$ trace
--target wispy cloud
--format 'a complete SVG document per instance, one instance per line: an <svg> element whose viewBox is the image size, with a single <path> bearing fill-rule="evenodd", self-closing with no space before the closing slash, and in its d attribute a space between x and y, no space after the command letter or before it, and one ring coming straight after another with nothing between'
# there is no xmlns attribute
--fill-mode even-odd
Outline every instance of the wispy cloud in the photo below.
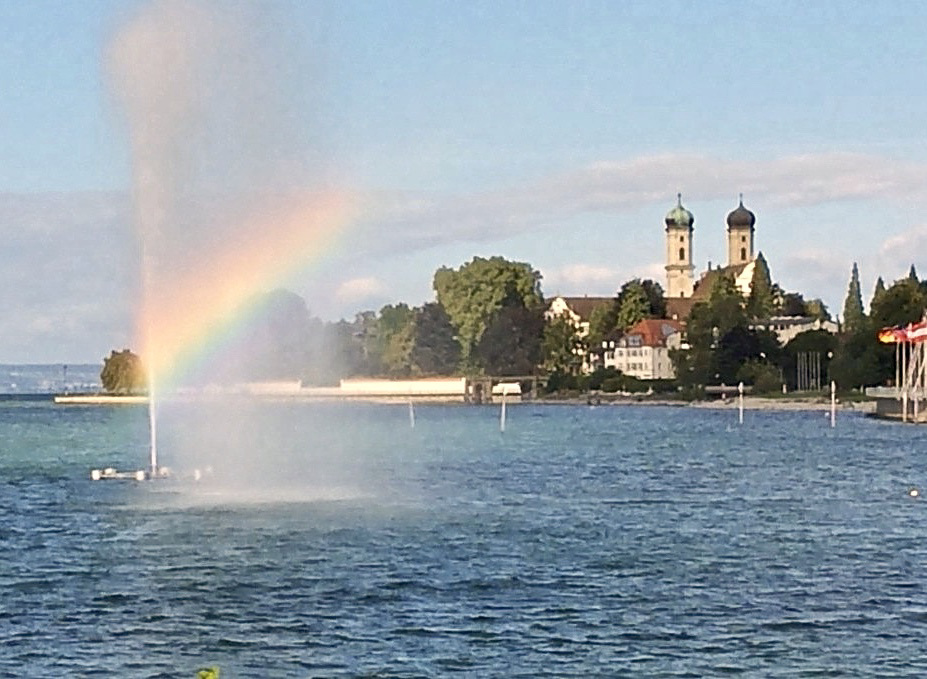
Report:
<svg viewBox="0 0 927 679"><path fill-rule="evenodd" d="M927 271L927 224L918 224L901 232L888 237L882 243L874 259L873 265L884 275L886 284L892 284L893 276L899 278L907 275L910 265L915 265L921 278Z"/></svg>
<svg viewBox="0 0 927 679"><path fill-rule="evenodd" d="M698 154L666 154L640 157L627 161L603 161L533 181L489 191L461 194L369 193L365 201L367 247L380 251L419 249L447 243L494 240L560 226L564 221L594 213L622 213L660 202L664 203L681 187L700 200L733 199L732 191L741 191L772 206L782 208L819 205L833 202L901 197L924 197L927 193L927 166L876 155L852 153L801 154L764 161L740 161Z"/></svg>
<svg viewBox="0 0 927 679"><path fill-rule="evenodd" d="M884 240L878 251L879 257L895 261L907 259L918 253L927 251L927 224L921 224L894 235Z"/></svg>
<svg viewBox="0 0 927 679"><path fill-rule="evenodd" d="M603 287L614 287L622 273L613 268L579 263L544 272L545 286L565 291L597 289Z"/></svg>
<svg viewBox="0 0 927 679"><path fill-rule="evenodd" d="M347 302L354 302L369 299L383 293L385 289L384 285L381 281L374 277L358 277L342 282L337 288L335 294L340 301Z"/></svg>

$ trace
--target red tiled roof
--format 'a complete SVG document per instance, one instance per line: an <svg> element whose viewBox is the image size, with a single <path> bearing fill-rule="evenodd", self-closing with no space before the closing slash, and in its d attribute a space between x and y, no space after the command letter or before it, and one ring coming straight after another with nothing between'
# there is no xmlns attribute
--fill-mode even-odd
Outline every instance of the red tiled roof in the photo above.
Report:
<svg viewBox="0 0 927 679"><path fill-rule="evenodd" d="M641 336L641 346L657 347L666 346L666 339L669 335L682 331L682 324L676 321L665 319L645 319L640 321L635 325L626 333L626 337L635 336Z"/></svg>

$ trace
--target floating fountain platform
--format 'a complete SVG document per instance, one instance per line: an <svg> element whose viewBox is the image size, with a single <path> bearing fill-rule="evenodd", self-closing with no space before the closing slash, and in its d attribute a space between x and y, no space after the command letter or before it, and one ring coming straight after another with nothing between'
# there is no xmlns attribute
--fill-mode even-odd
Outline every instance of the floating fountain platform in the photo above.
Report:
<svg viewBox="0 0 927 679"><path fill-rule="evenodd" d="M168 478L171 474L169 467L157 467L151 470L123 471L118 471L114 468L108 467L103 469L95 469L91 470L90 477L92 481L109 480L129 480L140 481L161 479Z"/></svg>

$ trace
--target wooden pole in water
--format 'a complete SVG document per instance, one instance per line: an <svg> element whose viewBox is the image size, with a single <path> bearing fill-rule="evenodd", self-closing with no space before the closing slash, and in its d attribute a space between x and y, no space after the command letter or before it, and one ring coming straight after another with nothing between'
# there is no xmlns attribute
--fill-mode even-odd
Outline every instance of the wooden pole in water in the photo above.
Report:
<svg viewBox="0 0 927 679"><path fill-rule="evenodd" d="M835 381L832 380L830 385L831 389L831 406L830 417L831 427L834 428L836 421L836 388Z"/></svg>
<svg viewBox="0 0 927 679"><path fill-rule="evenodd" d="M742 381L738 384L739 404L739 424L743 425L744 413L744 385Z"/></svg>
<svg viewBox="0 0 927 679"><path fill-rule="evenodd" d="M503 386L502 392L502 396L500 416L500 431L503 432L505 431L506 419L506 390Z"/></svg>
<svg viewBox="0 0 927 679"><path fill-rule="evenodd" d="M415 428L415 418L414 407L413 402L411 396L408 401L409 409L410 428L413 429Z"/></svg>

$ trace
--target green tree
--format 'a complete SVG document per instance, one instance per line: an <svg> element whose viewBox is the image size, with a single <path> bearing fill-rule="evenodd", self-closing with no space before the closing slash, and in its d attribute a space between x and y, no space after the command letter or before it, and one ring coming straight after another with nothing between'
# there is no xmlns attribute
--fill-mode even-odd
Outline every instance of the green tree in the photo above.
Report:
<svg viewBox="0 0 927 679"><path fill-rule="evenodd" d="M366 375L376 375L382 372L379 350L379 334L377 314L371 310L366 310L356 314L351 327L351 334L354 345L354 355L357 361L355 368L355 374Z"/></svg>
<svg viewBox="0 0 927 679"><path fill-rule="evenodd" d="M873 305L878 303L877 302L885 292L886 288L882 276L878 276L870 303L870 311Z"/></svg>
<svg viewBox="0 0 927 679"><path fill-rule="evenodd" d="M601 304L595 307L590 314L589 323L589 331L586 341L589 347L600 347L602 342L617 326L618 311L617 298L609 302Z"/></svg>
<svg viewBox="0 0 927 679"><path fill-rule="evenodd" d="M736 381L753 386L753 394L779 392L782 383L779 368L766 360L752 358L743 363L736 376Z"/></svg>
<svg viewBox="0 0 927 679"><path fill-rule="evenodd" d="M666 301L665 294L661 285L657 282L650 279L642 279L641 284L647 297L649 309L647 318L666 318Z"/></svg>
<svg viewBox="0 0 927 679"><path fill-rule="evenodd" d="M782 294L778 310L778 313L784 316L803 316L806 312L806 304L803 296L799 293L790 292Z"/></svg>
<svg viewBox="0 0 927 679"><path fill-rule="evenodd" d="M640 321L646 318L663 318L666 314L666 303L662 288L659 284L649 279L642 280L637 277L626 282L619 291L616 300L616 312L615 327L625 331Z"/></svg>
<svg viewBox="0 0 927 679"><path fill-rule="evenodd" d="M376 325L376 340L377 356L382 372L392 376L408 376L412 369L411 353L414 342L414 330L415 312L404 303L399 303L395 305L386 305L381 308Z"/></svg>
<svg viewBox="0 0 927 679"><path fill-rule="evenodd" d="M442 267L435 272L433 284L438 300L457 329L464 363L472 367L471 355L489 324L501 309L509 307L520 307L526 309L539 309L543 301L540 285L541 274L525 262L513 262L497 256L488 259L477 257L457 269Z"/></svg>
<svg viewBox="0 0 927 679"><path fill-rule="evenodd" d="M416 313L406 304L401 302L394 305L389 304L382 307L379 312L376 326L377 332L377 340L382 350L385 350L390 338L395 334L402 331L413 322Z"/></svg>
<svg viewBox="0 0 927 679"><path fill-rule="evenodd" d="M822 321L831 319L829 311L823 301L819 298L815 298L805 302L805 315Z"/></svg>
<svg viewBox="0 0 927 679"><path fill-rule="evenodd" d="M283 289L276 289L264 295L257 312L241 338L235 351L228 352L238 357L235 365L227 364L218 367L213 371L235 379L256 380L299 379L304 376L309 358L309 342L308 337L311 319L305 300L297 294Z"/></svg>
<svg viewBox="0 0 927 679"><path fill-rule="evenodd" d="M892 351L890 347L880 347L876 337L876 326L870 319L864 318L853 332L842 333L838 340L838 345L833 359L830 363L830 376L842 390L880 384L893 375L890 365Z"/></svg>
<svg viewBox="0 0 927 679"><path fill-rule="evenodd" d="M714 283L707 302L698 303L693 308L688 321L687 335L691 345L702 347L709 347L735 327L748 327L747 317L743 308L743 298L732 277L728 275L721 275Z"/></svg>
<svg viewBox="0 0 927 679"><path fill-rule="evenodd" d="M747 362L774 363L778 360L780 351L777 338L774 333L765 330L757 331L743 325L733 327L719 338L714 353L715 380L722 383L733 384L743 379L742 368Z"/></svg>
<svg viewBox="0 0 927 679"><path fill-rule="evenodd" d="M542 346L543 366L546 371L574 375L578 374L582 365L587 346L585 341L579 335L576 328L566 315L559 315L547 321L543 333Z"/></svg>
<svg viewBox="0 0 927 679"><path fill-rule="evenodd" d="M769 269L763 253L759 253L756 258L750 286L750 292L746 304L746 312L749 317L755 319L765 319L772 315L775 308L775 301Z"/></svg>
<svg viewBox="0 0 927 679"><path fill-rule="evenodd" d="M545 323L541 307L528 308L517 306L507 306L500 309L490 322L480 339L475 350L485 372L494 375L506 376L534 374L541 360L541 340Z"/></svg>
<svg viewBox="0 0 927 679"><path fill-rule="evenodd" d="M894 378L894 345L878 343L877 335L880 328L907 324L921 320L927 306L927 290L911 275L897 281L878 295L874 295L870 307L870 315L857 325L842 334L831 367L831 374L842 388L883 384Z"/></svg>
<svg viewBox="0 0 927 679"><path fill-rule="evenodd" d="M797 386L797 379L798 355L803 353L820 355L822 383L827 381L828 375L830 375L830 363L838 349L838 340L836 336L822 329L801 332L788 342L783 349L779 365L780 365L785 382L789 389L794 390Z"/></svg>
<svg viewBox="0 0 927 679"><path fill-rule="evenodd" d="M414 347L414 325L410 322L391 335L380 357L381 370L387 375L393 377L406 377L411 374L413 367L412 354Z"/></svg>
<svg viewBox="0 0 927 679"><path fill-rule="evenodd" d="M104 358L104 364L100 376L101 382L105 392L113 394L131 394L144 392L147 386L147 376L140 358L128 349L118 352L113 349L109 357Z"/></svg>
<svg viewBox="0 0 927 679"><path fill-rule="evenodd" d="M427 303L415 311L414 330L414 340L411 352L412 371L420 375L449 375L454 374L459 364L461 352L455 329L443 307L437 303Z"/></svg>
<svg viewBox="0 0 927 679"><path fill-rule="evenodd" d="M726 376L730 381L734 375L721 375L729 368L719 365L717 350L722 339L729 337L729 343L733 348L736 337L728 334L736 328L746 331L748 323L743 307L743 298L731 275L721 275L714 282L707 301L695 304L690 314L687 325L688 350L675 350L670 353L678 379L682 385L688 387L716 383ZM732 348L729 355L734 353Z"/></svg>
<svg viewBox="0 0 927 679"><path fill-rule="evenodd" d="M649 316L651 308L647 293L639 279L634 279L623 286L618 296L618 308L616 324L622 331L626 331L643 319Z"/></svg>
<svg viewBox="0 0 927 679"><path fill-rule="evenodd" d="M853 332L863 326L865 318L861 294L858 268L855 261L852 267L851 276L843 309L843 319L844 329L849 332Z"/></svg>
<svg viewBox="0 0 927 679"><path fill-rule="evenodd" d="M907 277L897 281L875 300L871 304L870 314L875 331L883 327L899 325L920 321L927 307L927 291L914 279Z"/></svg>

